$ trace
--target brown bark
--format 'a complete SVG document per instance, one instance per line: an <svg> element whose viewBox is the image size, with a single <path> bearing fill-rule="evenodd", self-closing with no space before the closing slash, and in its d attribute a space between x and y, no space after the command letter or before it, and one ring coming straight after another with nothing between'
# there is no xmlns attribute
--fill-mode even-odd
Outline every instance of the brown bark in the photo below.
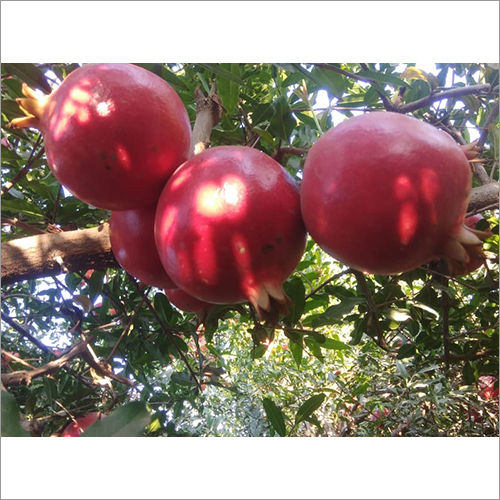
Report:
<svg viewBox="0 0 500 500"><path fill-rule="evenodd" d="M89 229L44 234L15 239L1 244L1 276L3 285L9 284L23 280L56 275L65 272L85 271L89 269L104 269L110 267L116 267L117 263L112 252L109 237L109 225L105 223L97 227Z"/></svg>
<svg viewBox="0 0 500 500"><path fill-rule="evenodd" d="M496 182L491 182L472 189L467 212L472 213L483 210L487 207L496 207L499 202L499 184Z"/></svg>
<svg viewBox="0 0 500 500"><path fill-rule="evenodd" d="M224 110L220 98L217 94L215 85L213 85L209 94L206 98L198 86L194 91L197 114L193 129L193 135L194 153L197 154L209 147L210 143L210 138L212 130L219 121Z"/></svg>

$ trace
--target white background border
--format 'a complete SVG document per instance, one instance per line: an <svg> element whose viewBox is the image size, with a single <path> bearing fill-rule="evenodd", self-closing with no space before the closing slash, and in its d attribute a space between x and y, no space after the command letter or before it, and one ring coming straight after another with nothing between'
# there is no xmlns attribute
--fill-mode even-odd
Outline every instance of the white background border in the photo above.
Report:
<svg viewBox="0 0 500 500"><path fill-rule="evenodd" d="M369 62L499 62L499 2L282 2L2 2L1 37L3 62ZM26 439L2 438L2 498L380 498L499 498L498 438L309 438L266 439L256 438L80 439Z"/></svg>

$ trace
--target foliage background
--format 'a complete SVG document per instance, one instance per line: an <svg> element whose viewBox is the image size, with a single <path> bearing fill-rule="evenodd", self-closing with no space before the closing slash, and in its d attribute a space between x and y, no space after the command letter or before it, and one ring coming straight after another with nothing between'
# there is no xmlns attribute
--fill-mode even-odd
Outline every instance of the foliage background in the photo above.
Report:
<svg viewBox="0 0 500 500"><path fill-rule="evenodd" d="M364 467L364 471L369 474L369 469L367 466L365 469ZM310 360L314 362L316 358L312 357L310 357ZM371 484L373 484L376 486L380 484L375 481L375 482ZM332 353L333 354L340 354L333 350ZM374 464L372 464L372 469L374 468ZM330 353L330 350L327 351ZM159 60L159 59L160 58L156 59ZM237 59L238 58L234 59L237 60ZM493 57L492 61L494 59ZM485 59L483 60L488 60L486 59ZM290 365L293 366L293 365L294 364ZM367 463L363 462L364 463L366 464ZM388 491L386 490L385 490L383 491ZM286 407L285 410L286 412ZM378 352L377 350L376 352ZM292 415L293 417L293 414Z"/></svg>

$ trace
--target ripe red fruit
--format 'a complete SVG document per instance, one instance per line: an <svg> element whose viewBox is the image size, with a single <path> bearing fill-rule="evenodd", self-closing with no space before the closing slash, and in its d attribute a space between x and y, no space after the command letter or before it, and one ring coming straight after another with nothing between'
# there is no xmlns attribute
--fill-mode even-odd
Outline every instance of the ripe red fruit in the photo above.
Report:
<svg viewBox="0 0 500 500"><path fill-rule="evenodd" d="M48 163L55 177L77 197L94 206L111 210L121 210L145 206L154 203L169 175L191 155L191 131L189 118L181 100L169 84L153 73L132 64L99 64L86 65L72 72L50 96L38 98L28 86L23 86L24 98L16 100L28 117L12 120L11 128L36 127L42 131Z"/></svg>
<svg viewBox="0 0 500 500"><path fill-rule="evenodd" d="M480 389L479 395L484 399L488 400L491 399L498 399L499 394L499 390L498 386L497 377L489 375L484 375L479 377L478 381L478 385ZM497 387L494 387L496 383Z"/></svg>
<svg viewBox="0 0 500 500"><path fill-rule="evenodd" d="M237 303L249 300L259 312L275 310L273 300L283 307L288 300L281 285L299 262L305 247L305 232L300 214L299 192L295 181L275 160L255 149L239 146L221 146L209 149L190 159L172 175L161 194L156 211L155 234L158 249L164 268L178 286L195 297L206 302L221 304Z"/></svg>
<svg viewBox="0 0 500 500"><path fill-rule="evenodd" d="M61 437L77 437L88 427L94 423L101 418L100 412L93 412L81 417L79 417L66 426L61 435Z"/></svg>
<svg viewBox="0 0 500 500"><path fill-rule="evenodd" d="M155 206L123 211L113 211L110 220L110 239L113 252L117 261L126 271L146 284L162 288L175 288L176 286L164 270L159 257L155 242L154 233Z"/></svg>
<svg viewBox="0 0 500 500"><path fill-rule="evenodd" d="M449 135L417 119L396 113L386 112L372 112L348 120L324 134L310 150L306 160L301 191L302 212L305 224L313 239L330 255L352 267L376 274L390 274L411 270L435 258L446 256L455 261L467 262L468 257L463 245L480 243L479 239L462 225L471 187L471 171L465 154Z"/></svg>
<svg viewBox="0 0 500 500"><path fill-rule="evenodd" d="M179 309L186 312L190 312L204 315L215 305L197 299L179 288L173 289L166 289L165 293L171 303Z"/></svg>

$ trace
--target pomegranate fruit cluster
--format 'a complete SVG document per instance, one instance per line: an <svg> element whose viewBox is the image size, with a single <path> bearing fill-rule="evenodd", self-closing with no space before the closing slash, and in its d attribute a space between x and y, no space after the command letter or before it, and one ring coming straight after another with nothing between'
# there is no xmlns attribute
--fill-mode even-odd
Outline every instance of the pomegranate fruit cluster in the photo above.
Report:
<svg viewBox="0 0 500 500"><path fill-rule="evenodd" d="M163 288L173 305L204 317L213 305L250 301L260 315L286 309L288 299L281 286L297 265L305 251L306 231L329 254L350 267L376 274L404 273L441 256L448 259L451 274L461 275L481 265L481 239L485 234L463 224L471 188L471 170L466 156L477 153L458 146L448 134L414 118L392 112L373 112L349 119L324 134L310 150L305 163L301 189L284 167L262 152L245 146L216 146L193 157L190 119L180 98L166 81L146 70L130 64L88 64L72 72L51 95L40 98L24 84L24 97L17 100L27 116L11 121L12 128L38 127L43 134L48 165L56 178L80 200L110 211L110 239L116 259L125 270L146 284Z"/></svg>
<svg viewBox="0 0 500 500"><path fill-rule="evenodd" d="M215 147L192 158L191 128L187 112L178 95L164 80L142 68L128 64L88 64L72 72L51 95L40 98L27 86L22 86L25 97L17 100L27 116L11 121L11 128L36 127L43 133L48 164L55 177L78 198L94 206L112 211L110 222L110 240L116 259L124 269L144 283L163 288L173 305L204 317L212 305L251 301L259 314L285 308L288 300L282 288L283 283L301 259L305 246L306 234L300 211L299 189L292 177L273 159L261 152L247 147Z"/></svg>

